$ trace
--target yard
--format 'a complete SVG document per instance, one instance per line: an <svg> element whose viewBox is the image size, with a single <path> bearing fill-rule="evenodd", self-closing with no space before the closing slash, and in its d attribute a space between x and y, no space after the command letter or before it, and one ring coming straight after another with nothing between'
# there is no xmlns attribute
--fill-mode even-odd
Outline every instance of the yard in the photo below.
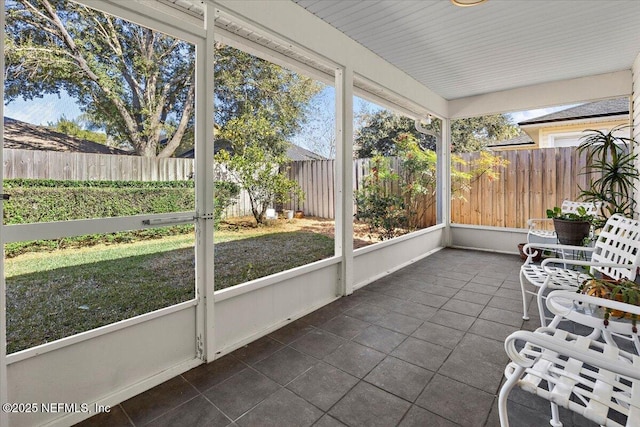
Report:
<svg viewBox="0 0 640 427"><path fill-rule="evenodd" d="M194 295L194 235L178 235L160 239L113 245L100 245L78 249L62 249L51 252L31 252L4 261L7 287L7 352L11 353L192 299ZM333 256L334 251L334 221L314 218L275 221L267 227L255 227L249 218L236 218L222 224L220 230L215 233L215 286L217 290ZM376 242L368 236L366 225L354 223L354 247L361 247Z"/></svg>

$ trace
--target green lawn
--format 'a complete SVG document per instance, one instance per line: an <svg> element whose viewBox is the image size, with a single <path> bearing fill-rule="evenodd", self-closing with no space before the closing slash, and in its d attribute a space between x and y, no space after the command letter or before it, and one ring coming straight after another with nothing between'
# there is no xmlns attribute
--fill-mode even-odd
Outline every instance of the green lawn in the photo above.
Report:
<svg viewBox="0 0 640 427"><path fill-rule="evenodd" d="M34 253L29 253L5 260L5 271L7 287L7 352L11 353L191 299L194 295L194 235L181 235L133 243ZM215 272L216 290L221 289L332 256L334 252L333 238L307 231L282 231L266 228L257 228L248 232L223 231L216 234L215 255Z"/></svg>

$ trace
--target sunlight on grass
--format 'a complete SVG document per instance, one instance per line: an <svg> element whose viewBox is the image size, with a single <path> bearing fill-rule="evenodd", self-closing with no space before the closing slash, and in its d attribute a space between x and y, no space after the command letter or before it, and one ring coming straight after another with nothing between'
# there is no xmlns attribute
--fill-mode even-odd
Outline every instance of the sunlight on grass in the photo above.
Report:
<svg viewBox="0 0 640 427"><path fill-rule="evenodd" d="M78 249L66 249L47 253L39 252L28 253L13 258L5 259L5 278L66 267L76 266L103 261L115 260L135 256L146 255L194 246L194 235L178 235L155 240L151 240L125 244L107 245L102 244Z"/></svg>
<svg viewBox="0 0 640 427"><path fill-rule="evenodd" d="M194 234L188 234L135 242L27 253L4 260L7 289L7 352L11 353L166 307L195 298L195 285ZM214 249L215 289L218 290L300 266L332 256L334 252L333 238L319 233L298 230L291 224L277 224L273 227L237 227L216 232Z"/></svg>

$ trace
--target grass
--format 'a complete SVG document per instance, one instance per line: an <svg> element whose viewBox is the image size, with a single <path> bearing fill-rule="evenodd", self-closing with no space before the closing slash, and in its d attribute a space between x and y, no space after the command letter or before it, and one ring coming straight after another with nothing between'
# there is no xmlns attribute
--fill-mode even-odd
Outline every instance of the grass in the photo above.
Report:
<svg viewBox="0 0 640 427"><path fill-rule="evenodd" d="M185 301L194 297L194 235L182 235L127 244L103 245L79 249L65 249L47 253L30 253L4 260L7 289L7 352L11 353ZM273 227L227 229L216 233L214 255L216 290L221 289L332 256L334 252L334 238L308 231L291 231L277 226Z"/></svg>

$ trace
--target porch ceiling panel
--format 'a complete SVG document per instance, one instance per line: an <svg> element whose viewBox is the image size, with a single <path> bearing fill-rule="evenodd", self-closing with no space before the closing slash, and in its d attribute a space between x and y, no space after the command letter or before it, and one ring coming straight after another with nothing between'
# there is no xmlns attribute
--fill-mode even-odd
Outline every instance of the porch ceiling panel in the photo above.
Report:
<svg viewBox="0 0 640 427"><path fill-rule="evenodd" d="M525 1L490 0L475 7L459 8L444 0L384 0L380 1L350 0L291 0L344 33L446 99L455 99L537 84L600 74L629 69L640 50L640 0L599 1L595 0L547 0Z"/></svg>

